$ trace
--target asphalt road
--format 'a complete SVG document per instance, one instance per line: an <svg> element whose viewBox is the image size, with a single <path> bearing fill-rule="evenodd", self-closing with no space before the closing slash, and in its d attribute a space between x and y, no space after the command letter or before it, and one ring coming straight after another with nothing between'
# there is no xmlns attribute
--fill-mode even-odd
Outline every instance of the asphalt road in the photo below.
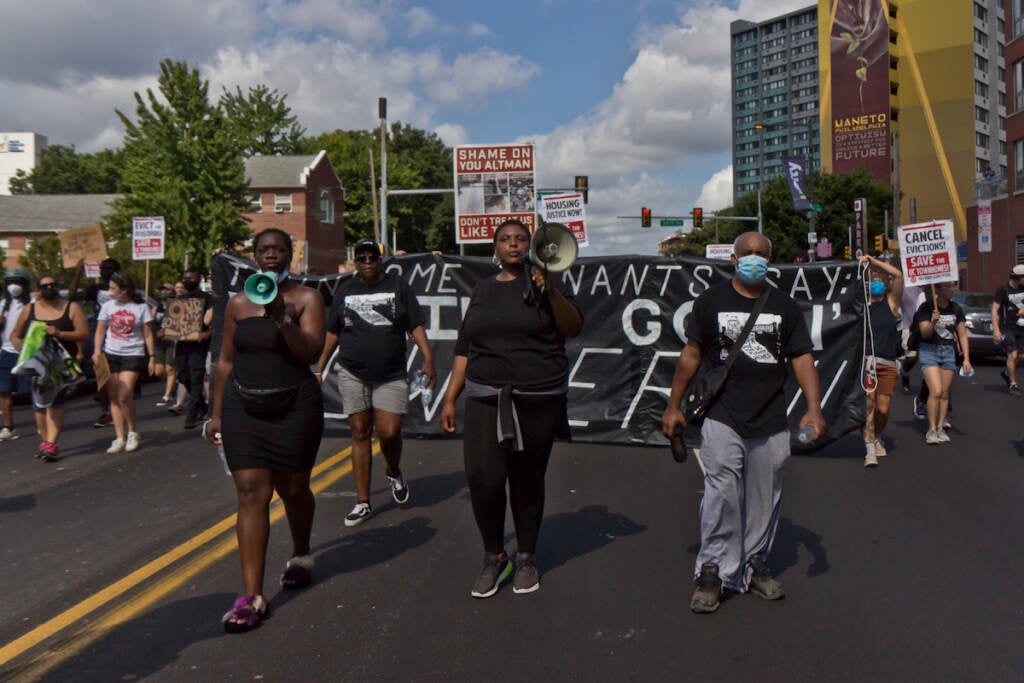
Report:
<svg viewBox="0 0 1024 683"><path fill-rule="evenodd" d="M86 398L71 402L61 462L45 465L32 457L36 443L26 438L0 445L0 680L70 681L358 680L411 681L544 680L1011 681L1024 672L1024 530L1020 519L1024 487L1024 401L1006 395L995 364L956 382L953 444L925 446L921 422L911 418L910 397L897 394L887 439L890 453L875 470L863 469L861 446L853 435L812 456L793 457L789 463L780 529L769 561L786 587L787 598L772 604L746 594L732 597L712 616L689 613L702 481L695 461L678 466L664 449L558 443L549 470L546 514L539 551L543 574L541 591L518 597L507 587L487 601L468 597L482 556L462 473L460 440L407 440L403 467L412 489L411 503L400 508L389 499L380 462L374 461L373 519L349 530L341 522L354 500L342 426L329 426L315 479L318 507L314 533L317 583L303 591L282 594L275 584L290 549L283 519L272 526L266 590L273 614L257 631L226 636L219 621L241 587L230 520L234 492L213 450L154 404L157 385L147 385L141 411L144 447L135 454L105 455L112 429L91 429L95 406ZM30 414L21 408L16 419L24 427Z"/></svg>

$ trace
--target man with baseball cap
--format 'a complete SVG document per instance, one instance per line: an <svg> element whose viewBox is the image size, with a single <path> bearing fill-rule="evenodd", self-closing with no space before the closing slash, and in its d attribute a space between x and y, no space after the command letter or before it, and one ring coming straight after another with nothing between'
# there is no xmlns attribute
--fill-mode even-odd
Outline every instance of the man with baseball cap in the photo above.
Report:
<svg viewBox="0 0 1024 683"><path fill-rule="evenodd" d="M421 372L431 387L437 382L431 352L424 328L427 317L410 286L402 278L381 269L381 246L371 240L364 240L355 246L355 275L344 282L334 295L326 323L326 343L317 367L317 376L321 377L329 359L337 347L337 374L343 409L348 415L353 445L352 459L357 498L356 504L343 521L347 527L357 526L370 517L371 441L375 427L386 464L387 483L396 502L403 505L409 500L410 490L400 468L402 445L402 417L407 411L409 389L407 379L407 335L412 338L423 357Z"/></svg>
<svg viewBox="0 0 1024 683"><path fill-rule="evenodd" d="M1011 269L1007 284L998 288L995 293L991 311L994 341L1002 346L1006 355L1006 370L1002 373L1009 386L1008 391L1012 396L1021 397L1022 393L1016 381L1016 370L1020 353L1024 348L1024 285L1024 264L1018 264Z"/></svg>

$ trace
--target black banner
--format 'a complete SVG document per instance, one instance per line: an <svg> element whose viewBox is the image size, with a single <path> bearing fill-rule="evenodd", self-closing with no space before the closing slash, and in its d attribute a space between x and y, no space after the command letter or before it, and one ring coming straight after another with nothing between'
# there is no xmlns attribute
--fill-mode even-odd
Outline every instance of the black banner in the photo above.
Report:
<svg viewBox="0 0 1024 683"><path fill-rule="evenodd" d="M801 157L783 157L782 161L786 169L786 173L789 186L795 209L799 211L807 211L812 209L812 204L808 197L805 174L805 160Z"/></svg>
<svg viewBox="0 0 1024 683"><path fill-rule="evenodd" d="M694 258L625 256L581 258L561 276L584 312L583 333L566 344L570 365L569 413L574 441L650 445L665 445L659 426L679 354L684 344L684 320L695 298L713 283L733 276L730 263ZM858 298L856 265L849 261L769 266L769 282L791 295L802 307L810 330L821 383L823 410L828 426L827 435L816 444L818 448L863 425L865 409L859 375L862 350L862 298ZM489 259L477 257L412 255L389 258L384 267L409 283L428 312L427 329L439 382L432 404L424 407L417 397L410 404L403 431L411 435L440 435L439 412L450 374L454 344L474 283L497 272ZM240 291L246 277L256 270L252 262L222 254L214 258L211 267L216 304L214 327L221 330L225 293ZM345 275L302 276L299 281L320 291L328 305ZM790 423L794 428L805 410L805 402L792 377L786 393ZM343 416L333 375L323 382L328 416ZM410 343L407 366L411 377L419 368L422 360L415 345ZM219 340L215 336L213 350L219 350Z"/></svg>

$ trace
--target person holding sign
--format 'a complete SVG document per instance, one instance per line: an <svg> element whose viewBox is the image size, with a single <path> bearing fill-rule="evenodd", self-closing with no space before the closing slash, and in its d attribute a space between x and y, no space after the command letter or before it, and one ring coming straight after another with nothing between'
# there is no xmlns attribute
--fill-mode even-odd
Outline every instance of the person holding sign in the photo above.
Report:
<svg viewBox="0 0 1024 683"><path fill-rule="evenodd" d="M956 282L944 282L933 285L934 297L926 300L918 309L913 320L920 333L918 357L924 378L929 390L927 409L929 425L925 440L929 444L949 443L951 439L944 428L949 400L949 392L956 367L955 346L958 340L963 357L963 370L968 373L972 371L963 309L951 299L956 290Z"/></svg>
<svg viewBox="0 0 1024 683"><path fill-rule="evenodd" d="M879 457L887 455L881 436L887 423L898 374L898 359L901 345L899 327L903 285L902 272L888 263L865 254L859 259L862 264L869 264L873 269L867 270L866 275L869 279L868 319L870 326L872 348L865 349L865 365L873 371L875 382L866 392L866 419L862 434L865 445L864 467L877 467Z"/></svg>
<svg viewBox="0 0 1024 683"><path fill-rule="evenodd" d="M181 315L180 319L170 311L164 325L165 339L174 337L177 341L175 352L175 370L177 378L188 391L188 397L184 409L186 414L184 429L191 429L200 425L207 412L207 404L203 393L206 370L206 359L210 342L213 309L210 295L200 290L202 275L198 268L190 267L184 271L181 280L185 290L184 296L176 298L175 302L180 308ZM177 334L173 337L168 334L172 320Z"/></svg>
<svg viewBox="0 0 1024 683"><path fill-rule="evenodd" d="M79 304L61 298L59 285L53 276L43 274L38 281L38 295L35 301L23 309L11 338L14 346L18 351L22 350L31 323L37 321L46 323L45 334L57 340L71 358L78 357L78 345L88 339L88 322ZM33 401L37 430L41 438L37 457L47 462L55 461L59 458L58 438L64 422L64 406L67 390L62 388L48 405L39 402L39 398L33 391Z"/></svg>
<svg viewBox="0 0 1024 683"><path fill-rule="evenodd" d="M997 345L1001 344L1006 354L1006 368L1002 376L1007 382L1010 395L1018 397L1023 395L1017 383L1016 372L1021 352L1024 348L1024 284L1024 264L1018 264L1011 270L1007 284L998 288L995 293L991 313L993 332L993 338Z"/></svg>
<svg viewBox="0 0 1024 683"><path fill-rule="evenodd" d="M314 561L309 548L315 505L309 482L324 428L323 403L320 385L309 368L321 354L325 336L323 299L317 291L286 277L293 254L292 240L283 230L269 228L257 234L253 240L254 258L261 271L277 280L276 296L268 303L259 305L242 292L231 297L224 313L223 341L216 371L211 419L204 425L203 436L213 444L223 446L226 462L234 481L238 505L237 536L244 591L223 619L226 632L239 633L255 628L268 612L263 587L269 526L269 506L275 490L283 502L292 539L292 556L278 582L285 589L299 589L312 583Z"/></svg>
<svg viewBox="0 0 1024 683"><path fill-rule="evenodd" d="M151 311L136 288L133 280L128 274L114 273L109 278L109 300L101 306L97 319L93 359L94 365L100 363L100 354L104 354L111 373L106 385L116 436L106 452L110 454L136 451L140 443L136 422L134 391L141 375L154 374L154 340Z"/></svg>

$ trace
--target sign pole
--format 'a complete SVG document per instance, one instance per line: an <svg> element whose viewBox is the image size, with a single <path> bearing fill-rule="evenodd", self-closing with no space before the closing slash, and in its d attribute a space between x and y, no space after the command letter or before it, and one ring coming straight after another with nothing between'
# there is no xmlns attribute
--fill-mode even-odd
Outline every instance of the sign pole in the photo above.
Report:
<svg viewBox="0 0 1024 683"><path fill-rule="evenodd" d="M150 288L150 261L148 258L145 263L146 263L145 277L144 294L144 299L148 299Z"/></svg>

